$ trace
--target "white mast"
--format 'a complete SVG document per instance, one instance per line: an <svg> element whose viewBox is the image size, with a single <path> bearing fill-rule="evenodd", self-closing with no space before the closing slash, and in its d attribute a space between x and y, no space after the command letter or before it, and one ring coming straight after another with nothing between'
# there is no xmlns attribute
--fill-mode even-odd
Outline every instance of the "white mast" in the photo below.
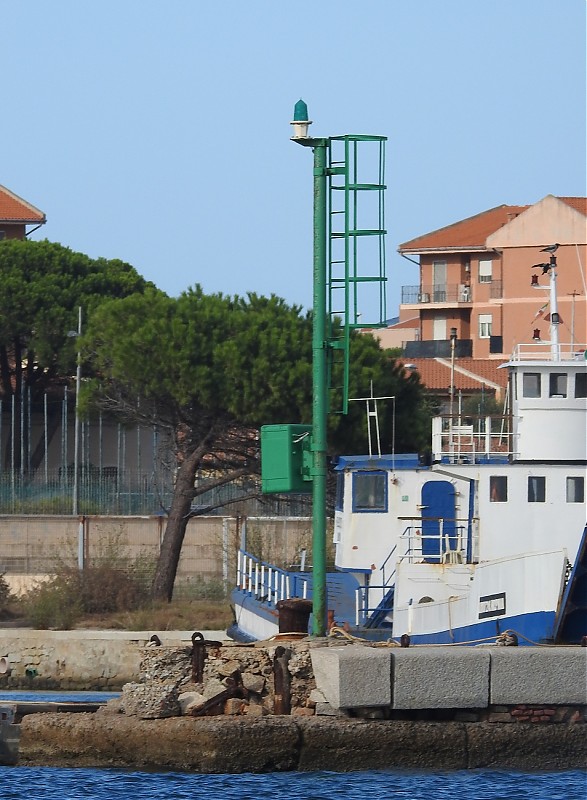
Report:
<svg viewBox="0 0 587 800"><path fill-rule="evenodd" d="M549 276L550 274L550 327L551 353L554 361L560 359L559 332L560 317L558 311L558 305L556 285L557 276L556 267L556 258L554 254L551 254Z"/></svg>

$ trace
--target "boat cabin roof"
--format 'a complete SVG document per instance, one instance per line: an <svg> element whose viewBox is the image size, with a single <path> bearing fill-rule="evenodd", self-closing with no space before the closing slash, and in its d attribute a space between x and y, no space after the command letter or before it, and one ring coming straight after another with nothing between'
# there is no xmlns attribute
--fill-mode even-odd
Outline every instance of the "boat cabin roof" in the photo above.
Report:
<svg viewBox="0 0 587 800"><path fill-rule="evenodd" d="M335 469L340 471L352 469L371 470L412 470L419 467L423 469L428 468L422 465L418 453L402 454L364 455L344 456L340 456L336 464Z"/></svg>

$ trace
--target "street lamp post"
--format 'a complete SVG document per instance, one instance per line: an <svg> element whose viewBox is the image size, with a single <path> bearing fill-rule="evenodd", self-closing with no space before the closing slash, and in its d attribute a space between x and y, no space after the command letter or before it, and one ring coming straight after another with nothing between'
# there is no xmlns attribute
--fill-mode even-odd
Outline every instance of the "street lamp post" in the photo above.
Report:
<svg viewBox="0 0 587 800"><path fill-rule="evenodd" d="M78 516L79 487L79 478L78 474L79 454L80 424L79 406L80 398L81 370L81 363L80 340L82 329L82 309L80 305L78 309L78 327L77 331L70 331L69 335L77 337L76 376L75 420L74 433L74 468L73 489L72 516Z"/></svg>
<svg viewBox="0 0 587 800"><path fill-rule="evenodd" d="M457 336L457 328L453 326L450 330L450 341L451 363L451 375L450 398L450 406L451 428L452 426L452 421L454 410L454 403L455 387L454 383L455 363L455 355Z"/></svg>

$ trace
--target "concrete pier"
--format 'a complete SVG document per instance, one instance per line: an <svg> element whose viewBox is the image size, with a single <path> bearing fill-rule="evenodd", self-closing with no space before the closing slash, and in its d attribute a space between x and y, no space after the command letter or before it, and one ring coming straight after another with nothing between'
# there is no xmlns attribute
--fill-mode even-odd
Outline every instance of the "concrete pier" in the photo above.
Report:
<svg viewBox="0 0 587 800"><path fill-rule="evenodd" d="M56 649L40 664L48 677L51 664L92 671L91 663L75 661L98 649L111 673L115 640L137 659L130 678L120 698L91 713L26 713L19 724L11 724L7 716L0 734L0 763L73 766L122 766L214 772L391 768L440 769L505 768L520 769L581 769L587 762L587 648L429 647L402 648L329 639L258 642L250 646L209 641L202 677L194 680L191 633L176 637L162 631L163 647L145 648L148 635L122 634L111 639L104 637L64 634L48 638ZM276 713L275 662L287 652L291 713ZM213 705L213 717L189 712L189 702L196 710L225 695L229 698ZM66 636L77 649L73 656L61 640ZM240 678L238 694L223 691ZM179 687L190 687L179 703ZM46 632L30 632L29 646L34 634L42 639ZM28 679L34 689L38 676Z"/></svg>
<svg viewBox="0 0 587 800"><path fill-rule="evenodd" d="M102 715L75 714L41 714L28 716L23 720L18 763L22 765L89 767L130 767L136 769L176 769L204 773L223 773L332 770L341 772L376 769L431 769L448 770L481 769L556 770L584 768L587 761L587 739L584 725L505 725L484 723L381 721L318 717L306 718L285 716L256 719L247 717L177 718L150 720Z"/></svg>
<svg viewBox="0 0 587 800"><path fill-rule="evenodd" d="M312 664L317 686L333 709L351 710L365 707L403 709L487 708L491 705L538 704L587 706L587 647L448 647L382 648L354 645L315 647L311 649Z"/></svg>

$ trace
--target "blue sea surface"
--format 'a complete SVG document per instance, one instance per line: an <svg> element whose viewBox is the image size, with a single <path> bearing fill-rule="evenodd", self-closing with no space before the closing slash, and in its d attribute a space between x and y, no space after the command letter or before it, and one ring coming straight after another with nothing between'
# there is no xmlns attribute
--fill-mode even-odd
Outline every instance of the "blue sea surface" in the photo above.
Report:
<svg viewBox="0 0 587 800"><path fill-rule="evenodd" d="M120 692L71 691L69 692L61 690L51 691L36 691L13 690L0 692L0 703L5 702L58 702L101 703L120 696Z"/></svg>
<svg viewBox="0 0 587 800"><path fill-rule="evenodd" d="M552 773L525 773L505 771L415 772L377 771L345 773L323 772L307 773L233 774L209 775L190 773L151 773L105 769L81 769L4 767L0 771L1 800L72 800L80 798L87 800L258 800L278 800L283 797L298 800L346 800L401 798L407 800L584 800L587 796L587 772L575 771Z"/></svg>

